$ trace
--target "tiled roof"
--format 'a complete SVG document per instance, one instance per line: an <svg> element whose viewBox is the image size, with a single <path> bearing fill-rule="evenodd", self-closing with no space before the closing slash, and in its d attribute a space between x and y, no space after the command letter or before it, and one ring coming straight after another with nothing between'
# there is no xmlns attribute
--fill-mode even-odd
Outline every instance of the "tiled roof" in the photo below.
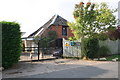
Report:
<svg viewBox="0 0 120 80"><path fill-rule="evenodd" d="M57 25L68 26L67 24L67 20L58 15L57 15L54 22L50 24Z"/></svg>
<svg viewBox="0 0 120 80"><path fill-rule="evenodd" d="M39 34L40 36L49 26L53 25L58 26L58 25L65 26L69 26L67 24L67 20L58 15L54 15L52 18L41 27L37 30L28 36L28 38L33 37L34 37Z"/></svg>

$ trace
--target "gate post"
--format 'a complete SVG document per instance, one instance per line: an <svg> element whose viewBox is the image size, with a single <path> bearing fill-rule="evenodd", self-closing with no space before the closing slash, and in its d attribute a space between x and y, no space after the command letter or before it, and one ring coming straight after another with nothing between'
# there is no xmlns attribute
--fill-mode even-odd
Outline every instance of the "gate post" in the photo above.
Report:
<svg viewBox="0 0 120 80"><path fill-rule="evenodd" d="M38 61L39 59L39 53L40 55L39 46L39 41L38 44Z"/></svg>

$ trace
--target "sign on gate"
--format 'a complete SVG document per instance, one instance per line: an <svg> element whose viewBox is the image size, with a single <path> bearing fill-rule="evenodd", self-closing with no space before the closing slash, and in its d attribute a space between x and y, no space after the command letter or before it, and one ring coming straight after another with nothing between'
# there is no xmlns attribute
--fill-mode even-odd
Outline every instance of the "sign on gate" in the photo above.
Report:
<svg viewBox="0 0 120 80"><path fill-rule="evenodd" d="M65 42L65 46L69 46L69 42Z"/></svg>

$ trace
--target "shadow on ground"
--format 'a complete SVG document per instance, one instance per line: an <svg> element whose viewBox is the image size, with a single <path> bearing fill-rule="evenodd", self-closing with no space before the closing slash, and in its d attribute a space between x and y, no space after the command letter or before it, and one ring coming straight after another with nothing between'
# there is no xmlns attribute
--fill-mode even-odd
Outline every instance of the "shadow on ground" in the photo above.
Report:
<svg viewBox="0 0 120 80"><path fill-rule="evenodd" d="M56 71L55 71L48 73L41 74L26 76L20 78L95 78L100 75L102 75L108 72L107 70L101 69L96 67L90 66L84 66L82 67L72 68L64 70Z"/></svg>

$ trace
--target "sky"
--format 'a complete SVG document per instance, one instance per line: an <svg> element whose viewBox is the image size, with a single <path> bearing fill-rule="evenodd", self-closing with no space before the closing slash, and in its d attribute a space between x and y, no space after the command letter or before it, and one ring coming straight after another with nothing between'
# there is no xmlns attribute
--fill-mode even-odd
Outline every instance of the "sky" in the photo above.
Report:
<svg viewBox="0 0 120 80"><path fill-rule="evenodd" d="M67 20L69 21L73 21L74 19L72 14L74 9L75 4L77 4L81 1L83 1L85 3L89 1L89 0L0 0L0 21L4 21L17 22L20 24L21 28L21 32L26 32L24 36L27 36L36 30L49 20L53 15L57 14L61 16ZM120 0L91 0L90 1L95 3L106 2L109 6L109 7L113 9L118 7L118 1L120 1ZM114 14L117 15L117 14L118 13Z"/></svg>

